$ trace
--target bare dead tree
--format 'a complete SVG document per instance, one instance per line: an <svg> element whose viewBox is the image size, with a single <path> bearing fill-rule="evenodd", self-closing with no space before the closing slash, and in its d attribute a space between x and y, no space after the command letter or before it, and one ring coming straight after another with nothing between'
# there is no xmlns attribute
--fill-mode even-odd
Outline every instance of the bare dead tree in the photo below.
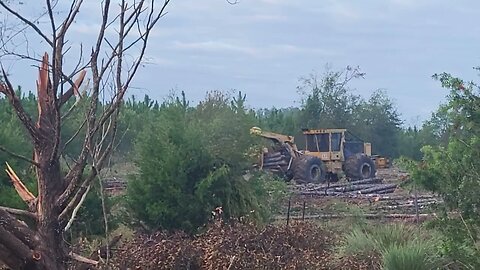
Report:
<svg viewBox="0 0 480 270"><path fill-rule="evenodd" d="M6 72L2 69L3 82L0 83L0 92L6 96L29 136L33 146L33 159L14 154L12 149L8 150L12 157L27 160L34 166L38 187L37 197L30 192L15 173L14 167L7 170L17 192L28 205L28 210L24 210L0 207L0 259L13 269L65 269L69 261L75 260L94 265L98 262L73 253L64 239L64 233L73 219L94 180L104 166L114 146L117 129L117 119L122 102L143 59L152 30L163 15L170 1L138 0L120 0L118 4L107 0L97 2L102 11L100 25L89 56L84 57L83 50L78 58L66 57L69 50L68 33L84 4L84 0L72 0L66 12L57 12L60 1L45 0L45 17L48 24L40 24L37 19L30 19L16 10L13 4L0 0L0 9L2 13L9 14L22 28L23 33L28 39L32 33L47 46L49 52L40 57L28 52L22 54L12 51L8 54L8 40L3 40L1 46L6 55L31 60L40 65L37 83L38 115L34 116L28 114L23 107ZM81 151L69 168L62 168L60 160L65 147L71 140L61 141L62 122L68 119L62 115L62 109L73 96L88 104L84 122L80 128L85 132L76 132L74 136L84 136ZM79 89L86 77L91 78L92 86L87 96L81 97ZM73 58L74 68L66 71ZM135 59L126 61L125 57L127 53ZM108 97L107 102L101 103L104 97ZM0 146L0 151L8 149L4 146ZM100 103L104 110L99 110ZM109 93L103 93L109 89Z"/></svg>

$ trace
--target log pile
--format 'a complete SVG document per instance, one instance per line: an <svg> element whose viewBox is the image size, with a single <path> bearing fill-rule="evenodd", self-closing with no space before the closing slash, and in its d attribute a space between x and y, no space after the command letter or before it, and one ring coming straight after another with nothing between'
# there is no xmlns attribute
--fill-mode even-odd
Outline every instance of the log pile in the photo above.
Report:
<svg viewBox="0 0 480 270"><path fill-rule="evenodd" d="M369 179L366 179L348 182L346 183L331 183L316 185L294 185L293 190L294 194L313 196L353 196L363 194L384 194L393 193L397 189L399 184L395 183L382 183L384 179L378 178L373 178Z"/></svg>
<svg viewBox="0 0 480 270"><path fill-rule="evenodd" d="M127 181L120 179L113 177L115 178L109 179L105 179L103 183L104 191L105 189L106 193L110 195L114 195L122 193L126 190L127 185Z"/></svg>
<svg viewBox="0 0 480 270"><path fill-rule="evenodd" d="M310 184L289 186L292 192L291 201L282 208L275 219L280 220L288 219L297 220L324 219L334 219L343 218L362 217L366 219L409 219L417 221L426 219L435 216L434 212L434 207L443 203L443 201L439 196L424 193L416 194L400 187L403 182L409 180L401 179L385 183L382 178L367 179L342 183Z"/></svg>
<svg viewBox="0 0 480 270"><path fill-rule="evenodd" d="M290 157L287 157L286 153L282 153L281 151L277 152L273 152L264 154L262 158L261 164L261 168L265 170L270 171L274 173L285 173L291 164L292 160Z"/></svg>

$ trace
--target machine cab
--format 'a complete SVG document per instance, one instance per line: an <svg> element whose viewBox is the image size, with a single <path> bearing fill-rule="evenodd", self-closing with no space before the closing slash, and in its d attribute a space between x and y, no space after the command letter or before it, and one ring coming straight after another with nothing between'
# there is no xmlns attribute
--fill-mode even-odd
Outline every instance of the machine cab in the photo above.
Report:
<svg viewBox="0 0 480 270"><path fill-rule="evenodd" d="M319 129L313 130L307 129L309 130L302 130L305 137L305 153L315 156L319 157L322 161L342 161L344 158L344 154L343 152L345 140L345 129Z"/></svg>
<svg viewBox="0 0 480 270"><path fill-rule="evenodd" d="M359 153L363 153L371 157L371 144L365 142L352 134L345 129L303 129L303 133L305 138L305 153L311 155L319 157L323 161L343 161L353 154Z"/></svg>

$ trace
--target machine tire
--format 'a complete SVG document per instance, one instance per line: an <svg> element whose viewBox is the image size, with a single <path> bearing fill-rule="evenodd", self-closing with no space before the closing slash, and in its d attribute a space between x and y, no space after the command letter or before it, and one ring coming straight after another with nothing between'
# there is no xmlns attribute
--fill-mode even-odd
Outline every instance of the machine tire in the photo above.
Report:
<svg viewBox="0 0 480 270"><path fill-rule="evenodd" d="M344 170L347 177L353 180L358 180L371 178L375 177L376 171L375 165L372 159L366 155L362 153L358 153L351 156L345 161L344 166Z"/></svg>
<svg viewBox="0 0 480 270"><path fill-rule="evenodd" d="M293 171L294 175L294 179L299 182L316 183L321 183L325 182L326 171L323 162L317 157L304 155L295 159L294 164Z"/></svg>

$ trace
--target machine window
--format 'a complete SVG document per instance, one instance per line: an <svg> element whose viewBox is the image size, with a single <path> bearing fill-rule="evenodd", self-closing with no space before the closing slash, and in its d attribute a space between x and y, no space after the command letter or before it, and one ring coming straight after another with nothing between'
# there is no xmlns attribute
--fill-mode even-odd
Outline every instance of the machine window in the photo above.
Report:
<svg viewBox="0 0 480 270"><path fill-rule="evenodd" d="M319 148L320 152L327 152L329 151L329 147L330 143L329 135L328 133L326 134L318 134L317 137L319 144Z"/></svg>
<svg viewBox="0 0 480 270"><path fill-rule="evenodd" d="M341 133L332 133L331 136L331 151L340 151L341 141Z"/></svg>
<svg viewBox="0 0 480 270"><path fill-rule="evenodd" d="M315 138L315 135L306 135L306 149L311 152L316 152L318 151Z"/></svg>

